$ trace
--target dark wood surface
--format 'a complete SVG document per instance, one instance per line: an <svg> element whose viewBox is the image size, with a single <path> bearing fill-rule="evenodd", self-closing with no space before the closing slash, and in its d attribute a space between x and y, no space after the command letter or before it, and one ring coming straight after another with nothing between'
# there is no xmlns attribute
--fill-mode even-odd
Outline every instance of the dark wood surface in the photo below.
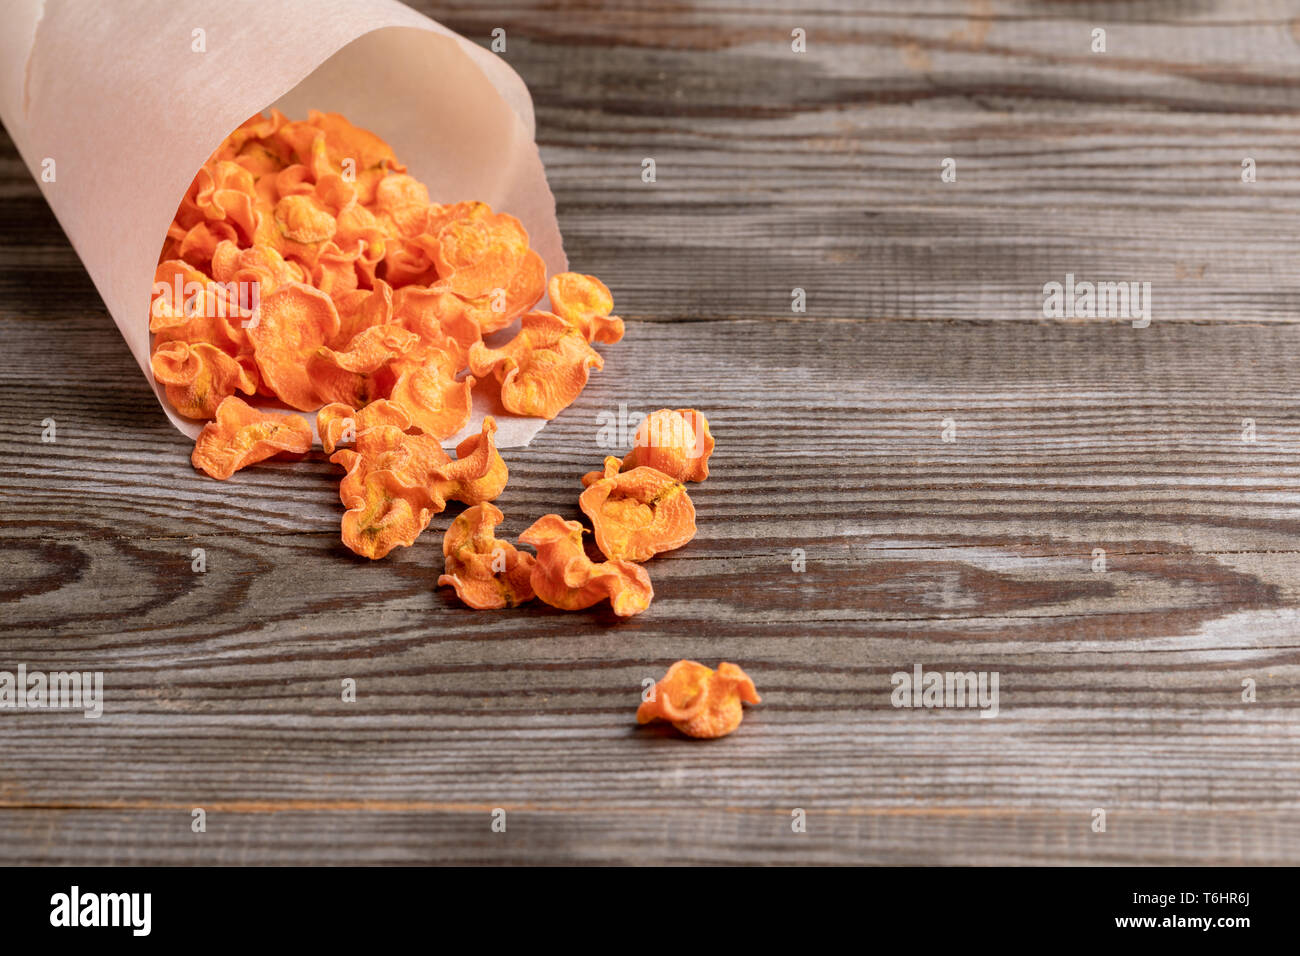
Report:
<svg viewBox="0 0 1300 956"><path fill-rule="evenodd" d="M0 156L0 668L104 670L105 716L0 711L0 863L582 862L913 863L1300 863L1300 272L1299 268L1300 12L1292 3L834 3L799 8L722 4L445 4L430 13L479 42L504 25L510 61L528 82L571 264L608 280L629 330L583 396L528 447L507 453L512 479L499 503L512 536L545 511L577 517L578 476L600 463L597 416L608 409L696 406L710 415L718 445L709 482L693 487L699 537L648 565L657 594L649 612L621 623L606 610L471 612L435 586L446 514L412 547L374 564L351 556L338 541L337 471L322 457L249 469L223 484L198 476L8 139ZM765 697L731 738L701 743L633 723L641 683L680 657L741 663ZM1152 282L1154 322L1043 320L1042 285L1065 276ZM890 674L914 666L1001 674L1000 715L892 707ZM790 313L794 286L807 290L808 313ZM1088 50L1096 26L1107 28L1108 53ZM794 27L807 29L808 53L789 51ZM1257 160L1258 183L1241 183L1242 158ZM656 158L658 183L640 182L644 157ZM207 573L190 571L192 548L207 550ZM944 157L957 159L957 182L939 181ZM342 679L358 681L357 703L340 701ZM57 420L58 442L41 443L43 419ZM507 810L507 832L490 831L492 809ZM207 811L207 832L191 832L192 809ZM806 811L807 833L791 832L793 809Z"/></svg>

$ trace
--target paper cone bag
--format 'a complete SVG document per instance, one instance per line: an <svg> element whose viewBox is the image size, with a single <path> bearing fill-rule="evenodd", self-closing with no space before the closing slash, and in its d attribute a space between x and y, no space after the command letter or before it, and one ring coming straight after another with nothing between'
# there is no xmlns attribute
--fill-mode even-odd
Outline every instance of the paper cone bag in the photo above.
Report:
<svg viewBox="0 0 1300 956"><path fill-rule="evenodd" d="M393 0L240 0L206 3L189 0L5 0L0 37L0 116L172 422L192 438L201 426L178 416L151 375L148 320L154 273L163 239L184 193L201 165L229 133L252 114L274 105L291 118L305 118L309 109L337 112L388 141L413 176L427 184L435 202L479 199L520 219L551 274L566 267L554 206L536 146L531 100L522 80L499 57ZM542 425L541 420L501 419L498 445L525 445Z"/></svg>

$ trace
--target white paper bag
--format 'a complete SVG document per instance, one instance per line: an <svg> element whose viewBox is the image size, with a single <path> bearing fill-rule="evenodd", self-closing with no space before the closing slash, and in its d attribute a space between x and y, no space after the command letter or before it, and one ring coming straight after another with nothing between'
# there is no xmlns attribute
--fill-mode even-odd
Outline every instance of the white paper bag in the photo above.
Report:
<svg viewBox="0 0 1300 956"><path fill-rule="evenodd" d="M520 219L551 274L567 268L551 195L535 143L531 99L521 79L502 59L394 0L110 0L7 0L0 16L0 116L173 424L192 438L201 425L177 416L151 374L148 319L154 272L165 233L194 174L227 134L253 114L275 105L291 119L305 118L310 108L336 112L387 140L411 174L428 185L435 202L479 199ZM524 446L545 423L538 419L502 418L496 440L501 447ZM466 434L477 429L484 410L478 406Z"/></svg>

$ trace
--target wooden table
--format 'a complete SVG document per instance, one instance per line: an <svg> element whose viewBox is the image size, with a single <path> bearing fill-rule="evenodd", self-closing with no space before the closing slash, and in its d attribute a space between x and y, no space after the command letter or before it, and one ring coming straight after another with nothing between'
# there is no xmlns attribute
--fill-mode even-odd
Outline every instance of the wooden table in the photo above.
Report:
<svg viewBox="0 0 1300 956"><path fill-rule="evenodd" d="M0 711L0 863L571 863L1300 863L1300 186L1300 21L1293 3L1136 3L1120 7L999 2L827 0L804 9L711 2L671 5L437 5L445 24L486 44L497 25L536 101L538 133L573 266L608 280L629 330L581 398L509 462L505 533L550 510L575 518L578 475L600 464L599 413L695 405L711 416L718 445L709 482L690 488L700 516L697 539L649 564L657 596L647 614L619 622L607 610L472 612L435 586L446 514L411 548L370 564L340 545L337 470L322 457L249 469L223 485L197 475L29 175L7 140L0 151L0 668L104 670L105 715ZM741 663L765 697L731 738L701 743L633 722L642 680L680 658ZM1150 282L1153 321L1044 318L1044 284L1084 279ZM894 708L891 674L926 670L998 672L1000 710ZM345 677L358 683L356 703L340 700ZM191 572L191 549L202 547L207 572ZM45 418L57 421L57 442L40 441ZM806 313L792 312L792 289L806 290ZM1106 53L1092 53L1094 28L1106 29Z"/></svg>

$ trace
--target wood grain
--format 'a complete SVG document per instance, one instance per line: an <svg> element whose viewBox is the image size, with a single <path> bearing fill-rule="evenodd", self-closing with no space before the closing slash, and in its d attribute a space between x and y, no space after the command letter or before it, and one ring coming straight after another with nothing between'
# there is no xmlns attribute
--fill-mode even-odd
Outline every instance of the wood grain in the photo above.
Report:
<svg viewBox="0 0 1300 956"><path fill-rule="evenodd" d="M657 593L650 612L622 623L603 610L470 612L434 586L447 513L411 548L369 564L338 543L337 471L322 456L253 468L220 485L197 475L10 143L0 158L0 668L103 670L105 715L0 711L0 863L1297 863L1300 855L1300 325L1294 319L1298 36L1291 4L922 3L828 2L809 7L534 3L439 7L442 22L484 43L497 25L537 102L538 131L573 265L608 279L630 330L582 397L527 448L510 451L503 531L513 536L546 510L576 518L577 477L601 461L601 413L694 405L709 414L718 443L709 481L693 488L699 537L648 565ZM732 738L701 744L631 721L642 682L680 657L741 662L765 696ZM1153 282L1154 323L1042 320L1042 284L1066 274ZM889 677L913 666L1000 673L1000 714L894 708ZM1110 53L1087 52L1092 26L1107 27ZM1259 182L1239 182L1243 154L1258 160ZM958 182L939 182L942 157L958 157ZM807 289L808 313L790 313L791 287ZM808 30L808 54L789 52L793 27ZM643 157L657 158L658 183L640 182ZM190 832L191 810L207 810L207 833ZM489 830L492 809L507 810L507 833ZM793 809L807 812L808 833L791 832ZM344 678L358 681L357 702L340 700ZM1093 809L1107 810L1107 832L1092 832ZM207 572L191 571L192 549L205 549Z"/></svg>

